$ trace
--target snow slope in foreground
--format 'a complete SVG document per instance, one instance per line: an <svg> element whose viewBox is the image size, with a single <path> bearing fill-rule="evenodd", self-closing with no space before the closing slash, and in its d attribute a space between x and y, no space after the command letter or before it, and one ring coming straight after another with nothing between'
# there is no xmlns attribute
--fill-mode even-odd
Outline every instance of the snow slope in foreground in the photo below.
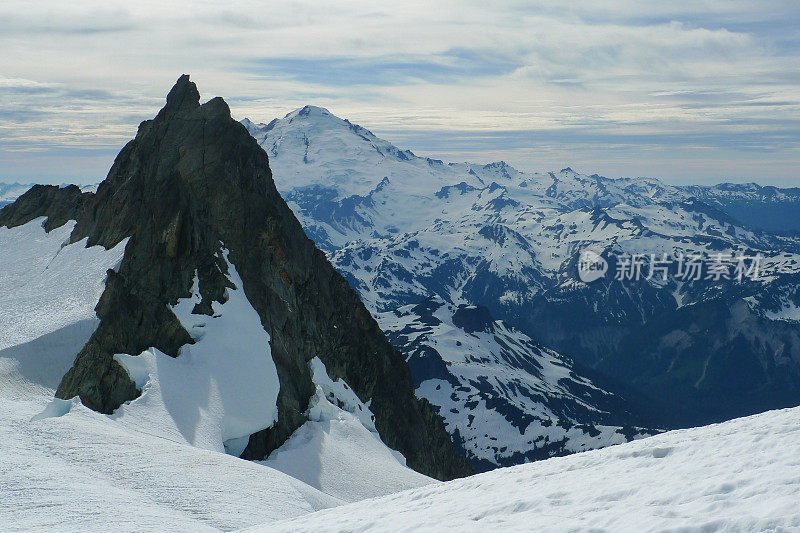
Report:
<svg viewBox="0 0 800 533"><path fill-rule="evenodd" d="M74 221L46 234L40 218L20 227L0 229L0 505L0 530L107 531L112 524L115 531L205 531L228 530L293 517L370 496L377 496L434 482L410 469L378 439L368 409L343 382L314 377L324 390L311 422L276 453L278 465L289 473L224 454L240 452L245 435L272 424L279 383L270 355L267 335L241 289L241 279L230 264L231 287L226 303L215 307L215 316L192 315L193 299L182 300L172 309L197 341L174 359L151 350L138 357L118 355L145 393L108 416L89 410L78 400L53 399L55 388L99 323L94 308L103 291L107 269L118 266L126 243L107 251L101 246L86 248L85 241L67 245ZM291 478L291 464L304 466L307 480ZM302 436L310 434L315 438L305 443ZM345 409L364 411L359 417Z"/></svg>
<svg viewBox="0 0 800 533"><path fill-rule="evenodd" d="M664 531L796 531L800 523L800 407L770 412L715 425L672 432L608 448L497 470L484 474L326 510L252 531L493 531Z"/></svg>
<svg viewBox="0 0 800 533"><path fill-rule="evenodd" d="M0 531L106 531L113 524L113 531L213 531L247 526L257 522L284 519L339 504L339 500L324 494L276 470L220 453L199 449L142 431L133 431L108 417L90 410L75 400L49 403L60 376L55 373L40 383L31 379L31 368L67 368L73 359L69 351L28 351L22 353L15 347L0 352Z"/></svg>

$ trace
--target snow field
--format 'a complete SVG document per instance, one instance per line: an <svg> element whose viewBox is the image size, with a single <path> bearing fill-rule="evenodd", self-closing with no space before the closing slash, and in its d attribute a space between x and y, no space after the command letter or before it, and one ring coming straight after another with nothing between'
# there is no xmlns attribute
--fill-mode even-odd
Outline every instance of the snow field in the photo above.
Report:
<svg viewBox="0 0 800 533"><path fill-rule="evenodd" d="M719 531L798 531L800 522L800 407L765 413L710 426L671 432L607 448L498 470L442 484L425 487L314 513L300 518L249 530L278 532L361 531L667 531L696 532Z"/></svg>

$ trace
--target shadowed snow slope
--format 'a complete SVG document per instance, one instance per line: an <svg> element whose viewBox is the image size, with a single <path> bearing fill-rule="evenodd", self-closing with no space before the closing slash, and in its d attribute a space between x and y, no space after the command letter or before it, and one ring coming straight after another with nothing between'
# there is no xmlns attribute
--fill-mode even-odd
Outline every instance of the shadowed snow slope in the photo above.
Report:
<svg viewBox="0 0 800 533"><path fill-rule="evenodd" d="M269 427L277 420L278 375L271 354L268 335L261 325L259 317L243 293L241 280L234 266L228 263L230 287L226 290L227 299L224 304L213 302L213 315L192 314L192 309L202 301L196 275L191 298L181 299L172 309L196 343L181 348L179 357L172 358L153 347L138 355L115 355L143 393L140 397L120 407L114 414L120 422L151 431L167 431L162 436L213 451L223 452L227 448L232 455L240 456L251 434Z"/></svg>
<svg viewBox="0 0 800 533"><path fill-rule="evenodd" d="M785 531L800 528L800 408L769 412L720 424L672 432L608 448L498 470L434 486L430 486L320 512L252 531L470 531L646 531L658 530L703 531Z"/></svg>
<svg viewBox="0 0 800 533"><path fill-rule="evenodd" d="M374 417L367 404L361 402L349 386L341 379L334 381L328 375L322 362L316 358L311 361L312 374L316 389L308 411L309 421L299 428L283 446L271 454L264 464L270 466L340 499L350 502L397 492L409 488L436 483L433 479L407 468L405 457L384 445L374 427Z"/></svg>

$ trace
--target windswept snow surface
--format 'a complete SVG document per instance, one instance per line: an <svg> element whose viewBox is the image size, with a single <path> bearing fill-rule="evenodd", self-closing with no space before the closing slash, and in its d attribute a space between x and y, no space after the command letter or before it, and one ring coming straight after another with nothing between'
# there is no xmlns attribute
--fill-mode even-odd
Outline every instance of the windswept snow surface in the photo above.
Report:
<svg viewBox="0 0 800 533"><path fill-rule="evenodd" d="M70 366L75 356L91 336L99 323L94 308L104 289L107 269L116 268L122 257L127 239L111 250L98 246L86 248L86 240L68 244L74 221L46 233L42 225L46 219L42 217L16 228L0 227L0 372L6 371L13 366L39 394L55 388ZM7 398L25 399L26 394L2 380L0 390Z"/></svg>
<svg viewBox="0 0 800 533"><path fill-rule="evenodd" d="M90 410L77 401L51 400L60 375L52 379L32 374L30 369L47 368L67 369L75 356L73 351L30 351L20 354L14 347L0 352L0 531L216 531L245 527L256 523L291 517L339 504L338 500L322 493L273 469L226 455L196 448L149 433L147 429L133 430L107 416Z"/></svg>
<svg viewBox="0 0 800 533"><path fill-rule="evenodd" d="M290 532L349 531L744 531L797 531L800 524L800 408L774 411L710 426L672 432L608 448L507 468L442 484L425 487L320 512L250 531Z"/></svg>
<svg viewBox="0 0 800 533"><path fill-rule="evenodd" d="M409 469L402 454L387 447L381 440L374 426L374 417L367 404L361 402L352 389L341 379L334 381L329 377L322 361L315 357L311 362L312 374L316 389L308 410L309 421L299 428L283 446L271 454L265 464L292 476L326 493L349 502L356 501L435 483L435 480Z"/></svg>

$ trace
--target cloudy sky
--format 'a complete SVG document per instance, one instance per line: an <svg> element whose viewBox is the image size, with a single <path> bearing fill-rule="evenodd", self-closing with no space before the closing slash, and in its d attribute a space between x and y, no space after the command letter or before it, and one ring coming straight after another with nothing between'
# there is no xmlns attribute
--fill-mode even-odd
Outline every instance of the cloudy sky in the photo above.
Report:
<svg viewBox="0 0 800 533"><path fill-rule="evenodd" d="M524 170L555 170L568 166L583 172L615 176L652 176L674 183L713 183L728 179L800 187L800 3L795 0L658 1L614 0L361 2L326 0L282 2L246 1L30 1L2 0L0 14L0 181L93 183L104 178L116 153L135 132L139 122L154 115L180 73L190 73L206 99L221 94L230 104L235 117L265 122L308 103L323 106L416 153L450 160L484 162L502 159Z"/></svg>

